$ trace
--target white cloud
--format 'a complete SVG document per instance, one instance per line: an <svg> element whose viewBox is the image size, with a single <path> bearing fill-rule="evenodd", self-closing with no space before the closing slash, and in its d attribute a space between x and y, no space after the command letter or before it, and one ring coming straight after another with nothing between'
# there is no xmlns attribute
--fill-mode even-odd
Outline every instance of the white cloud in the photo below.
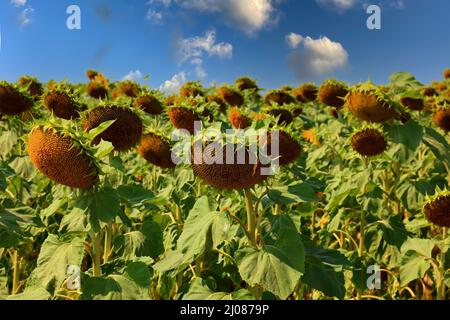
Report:
<svg viewBox="0 0 450 320"><path fill-rule="evenodd" d="M252 35L264 28L277 22L278 18L278 11L275 6L285 0L149 0L148 5L152 7L162 7L167 9L172 5L176 4L183 8L203 12L221 15L228 24L241 30L248 35Z"/></svg>
<svg viewBox="0 0 450 320"><path fill-rule="evenodd" d="M300 35L293 32L292 32L286 36L285 39L289 47L293 49L296 49L304 38Z"/></svg>
<svg viewBox="0 0 450 320"><path fill-rule="evenodd" d="M32 20L31 15L33 14L34 10L32 7L28 7L28 8L23 9L21 13L19 14L17 18L19 23L22 27L24 27L30 24L31 24Z"/></svg>
<svg viewBox="0 0 450 320"><path fill-rule="evenodd" d="M10 1L13 6L17 7L21 7L26 5L27 4L27 0L12 0Z"/></svg>
<svg viewBox="0 0 450 320"><path fill-rule="evenodd" d="M177 43L177 51L179 58L180 64L184 63L188 61L194 61L198 64L202 58L205 54L209 56L216 56L220 58L232 58L233 48L231 44L223 42L219 43L216 43L216 35L215 31L211 30L205 33L205 36L201 37L186 38L180 39Z"/></svg>
<svg viewBox="0 0 450 320"><path fill-rule="evenodd" d="M317 3L322 6L326 8L327 8L341 12L347 11L357 4L360 0L316 0Z"/></svg>
<svg viewBox="0 0 450 320"><path fill-rule="evenodd" d="M187 74L184 72L180 72L172 77L170 80L166 80L160 87L161 91L167 94L172 94L177 93L184 83L186 82L187 78Z"/></svg>
<svg viewBox="0 0 450 320"><path fill-rule="evenodd" d="M218 57L222 59L231 58L233 53L233 46L229 43L224 42L216 43L216 33L213 29L206 32L204 36L200 36L189 38L182 38L177 41L176 48L179 65L189 62L191 64L195 66L195 74L198 78L202 79L206 78L207 74L203 66L204 58L207 57Z"/></svg>
<svg viewBox="0 0 450 320"><path fill-rule="evenodd" d="M322 37L318 39L313 39L310 37L306 37L301 40L302 47L292 53L289 58L289 63L295 70L300 79L315 78L327 74L332 73L346 66L348 62L348 53L340 43L333 41L326 37Z"/></svg>
<svg viewBox="0 0 450 320"><path fill-rule="evenodd" d="M120 80L124 81L135 81L137 82L143 79L143 76L140 70L134 70L136 71L131 71L125 76Z"/></svg>

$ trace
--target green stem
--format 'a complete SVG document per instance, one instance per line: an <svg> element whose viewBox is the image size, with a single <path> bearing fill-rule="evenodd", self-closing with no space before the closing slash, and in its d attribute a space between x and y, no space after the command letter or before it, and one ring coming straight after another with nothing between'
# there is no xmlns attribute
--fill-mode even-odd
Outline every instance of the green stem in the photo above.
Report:
<svg viewBox="0 0 450 320"><path fill-rule="evenodd" d="M101 276L101 233L94 235L92 241L92 246L91 255L93 263L93 274L96 278Z"/></svg>
<svg viewBox="0 0 450 320"><path fill-rule="evenodd" d="M316 210L314 210L312 214L311 220L312 219L310 228L311 236L313 239L315 234L315 230L316 214Z"/></svg>
<svg viewBox="0 0 450 320"><path fill-rule="evenodd" d="M440 257L440 263L439 267L440 271L440 279L437 290L438 292L438 300L446 300L446 293L445 276L446 268L445 270L446 256L446 252L441 252ZM442 233L443 240L444 242L447 237L448 229L444 227L443 228Z"/></svg>
<svg viewBox="0 0 450 320"><path fill-rule="evenodd" d="M245 197L247 216L247 222L248 228L247 226L249 240L253 246L256 246L256 217L254 213L253 203L252 199L252 195L250 189L245 189L244 191Z"/></svg>
<svg viewBox="0 0 450 320"><path fill-rule="evenodd" d="M275 206L274 215L280 215L281 211L281 206L280 204L276 204Z"/></svg>
<svg viewBox="0 0 450 320"><path fill-rule="evenodd" d="M104 244L103 263L107 263L111 254L112 242L112 222L109 222L105 228Z"/></svg>
<svg viewBox="0 0 450 320"><path fill-rule="evenodd" d="M18 294L20 275L20 268L18 254L17 250L14 250L12 256L13 279L12 290L12 294Z"/></svg>
<svg viewBox="0 0 450 320"><path fill-rule="evenodd" d="M360 220L360 239L358 253L360 257L363 257L365 252L365 233L366 221L365 212L363 211L361 211Z"/></svg>

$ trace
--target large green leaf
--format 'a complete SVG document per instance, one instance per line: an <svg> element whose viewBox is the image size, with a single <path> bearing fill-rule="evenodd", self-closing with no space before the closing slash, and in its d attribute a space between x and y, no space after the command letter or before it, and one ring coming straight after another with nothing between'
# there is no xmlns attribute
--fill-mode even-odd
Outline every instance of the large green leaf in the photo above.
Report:
<svg viewBox="0 0 450 320"><path fill-rule="evenodd" d="M133 231L120 236L115 239L114 245L119 255L126 260L130 260L136 257L151 256L149 257L155 258L164 252L163 239L162 231L158 224L149 220L144 223L140 231Z"/></svg>
<svg viewBox="0 0 450 320"><path fill-rule="evenodd" d="M14 295L9 296L7 300L24 300L28 301L33 300L37 300L41 301L43 300L47 300L51 298L51 294L45 289L41 287L37 287L35 288L31 288L27 289L22 293Z"/></svg>
<svg viewBox="0 0 450 320"><path fill-rule="evenodd" d="M228 238L228 233L231 226L230 218L227 213L220 212L216 212L214 208L210 204L209 200L206 196L199 199L191 210L185 223L183 231L178 241L177 249L188 256L194 256L198 254L205 253L215 248Z"/></svg>
<svg viewBox="0 0 450 320"><path fill-rule="evenodd" d="M288 186L273 187L268 190L268 195L271 200L275 203L285 205L296 203L305 202L315 202L319 200L312 186L306 183L301 183Z"/></svg>
<svg viewBox="0 0 450 320"><path fill-rule="evenodd" d="M28 286L31 287L36 287L36 286L45 288L53 281L55 281L54 285L57 289L62 284L67 277L67 268L70 266L80 266L84 255L84 239L78 237L71 239L60 239L55 235L50 234L42 245L40 253L37 262L37 266L32 272Z"/></svg>
<svg viewBox="0 0 450 320"><path fill-rule="evenodd" d="M288 216L276 216L271 224L271 229L264 237L265 245L260 249L249 247L243 248L237 251L236 255L236 259L241 277L245 281L252 286L258 285L282 299L286 299L291 294L300 278L305 271L305 253L303 244L294 224Z"/></svg>
<svg viewBox="0 0 450 320"><path fill-rule="evenodd" d="M12 161L8 164L16 173L18 175L22 178L28 181L30 181L36 176L37 172L29 157L28 156L25 156L21 157L17 157Z"/></svg>
<svg viewBox="0 0 450 320"><path fill-rule="evenodd" d="M413 251L409 251L402 257L400 269L400 279L401 285L406 286L412 281L418 279L422 279L425 275L426 271L431 267L431 262L425 257Z"/></svg>
<svg viewBox="0 0 450 320"><path fill-rule="evenodd" d="M350 263L346 257L338 251L323 248L316 246L311 240L305 239L304 240L306 254L305 269L305 273L301 280L311 287L322 292L328 296L343 299L346 291L343 271L344 267L350 266Z"/></svg>
<svg viewBox="0 0 450 320"><path fill-rule="evenodd" d="M417 122L413 120L409 120L406 124L402 125L395 125L389 128L390 137L394 142L402 144L406 146L409 150L414 151L418 148L421 143L423 135L423 128Z"/></svg>
<svg viewBox="0 0 450 320"><path fill-rule="evenodd" d="M18 141L18 138L16 134L12 131L4 131L0 137L0 157L2 158L6 158L11 152L16 145Z"/></svg>
<svg viewBox="0 0 450 320"><path fill-rule="evenodd" d="M450 168L450 146L446 139L440 134L432 128L425 128L425 134L423 138L424 143L427 145L436 157L439 160L446 165L448 171Z"/></svg>
<svg viewBox="0 0 450 320"><path fill-rule="evenodd" d="M248 290L242 289L237 291L233 293L217 292L213 292L207 285L204 279L196 278L191 284L187 293L183 296L183 300L218 300L252 300L253 298L252 294Z"/></svg>
<svg viewBox="0 0 450 320"><path fill-rule="evenodd" d="M20 213L20 209L0 209L0 248L7 248L14 247L20 240L19 235L22 234L26 227L33 225L32 215Z"/></svg>
<svg viewBox="0 0 450 320"><path fill-rule="evenodd" d="M128 265L122 274L118 275L110 275L105 278L89 278L83 282L82 287L83 293L81 297L82 300L150 300L149 292L150 280L151 275L147 266L141 262L133 262Z"/></svg>

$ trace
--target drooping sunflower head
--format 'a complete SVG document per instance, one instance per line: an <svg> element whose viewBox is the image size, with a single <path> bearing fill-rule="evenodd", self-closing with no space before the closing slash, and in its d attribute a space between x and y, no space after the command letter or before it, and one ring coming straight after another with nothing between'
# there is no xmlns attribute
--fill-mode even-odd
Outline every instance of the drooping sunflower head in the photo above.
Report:
<svg viewBox="0 0 450 320"><path fill-rule="evenodd" d="M388 143L384 134L378 127L368 127L357 132L352 135L351 140L351 145L354 151L355 151L360 155L365 158L375 157L380 155L386 151L388 146Z"/></svg>
<svg viewBox="0 0 450 320"><path fill-rule="evenodd" d="M444 69L443 75L445 79L450 79L450 69L446 69L445 71Z"/></svg>
<svg viewBox="0 0 450 320"><path fill-rule="evenodd" d="M447 190L442 191L438 190L437 194L431 198L430 197L424 207L424 212L427 219L435 225L450 228L450 192Z"/></svg>
<svg viewBox="0 0 450 320"><path fill-rule="evenodd" d="M33 164L38 170L56 183L74 188L85 189L91 189L99 182L99 168L93 155L89 148L83 144L79 137L75 136L69 128L56 125L47 121L45 125L41 124L37 126L29 133L27 147L28 153Z"/></svg>
<svg viewBox="0 0 450 320"><path fill-rule="evenodd" d="M364 121L375 123L380 123L388 121L398 116L399 112L396 111L392 102L380 89L371 82L366 82L368 83L358 85L352 88L346 98L346 105L353 115L357 118Z"/></svg>
<svg viewBox="0 0 450 320"><path fill-rule="evenodd" d="M237 79L236 79L235 83L236 87L239 91L252 90L257 90L258 88L256 81L249 77L245 76Z"/></svg>
<svg viewBox="0 0 450 320"><path fill-rule="evenodd" d="M244 103L244 99L243 95L232 88L233 87L227 86L223 86L219 88L216 91L217 96L224 102L233 107L239 107L243 105Z"/></svg>
<svg viewBox="0 0 450 320"><path fill-rule="evenodd" d="M33 105L33 100L32 98L25 89L19 89L12 85L4 81L0 81L0 114L8 115L11 116L18 115L31 109Z"/></svg>
<svg viewBox="0 0 450 320"><path fill-rule="evenodd" d="M114 120L115 121L112 125L93 140L94 145L98 144L102 139L106 141L111 142L117 151L127 151L134 147L140 140L143 130L143 125L140 117L128 107L106 105L90 110L86 115L83 121L83 128L85 132L89 132L91 130L96 128L105 122Z"/></svg>
<svg viewBox="0 0 450 320"><path fill-rule="evenodd" d="M24 76L20 78L18 82L18 86L26 89L31 96L36 100L38 100L42 95L44 91L43 86L37 79L38 78L28 76Z"/></svg>
<svg viewBox="0 0 450 320"><path fill-rule="evenodd" d="M298 102L304 103L313 102L317 100L318 93L318 89L316 85L312 83L306 83L301 86L297 88L292 91L292 95L298 100Z"/></svg>
<svg viewBox="0 0 450 320"><path fill-rule="evenodd" d="M335 80L326 80L321 86L318 92L318 96L320 101L326 105L339 109L342 108L345 103L345 98L349 92L346 84Z"/></svg>
<svg viewBox="0 0 450 320"><path fill-rule="evenodd" d="M188 97L192 97L194 98L198 96L204 96L203 88L202 87L200 82L196 82L190 81L191 82L187 82L180 88L179 95L181 99L183 99Z"/></svg>
<svg viewBox="0 0 450 320"><path fill-rule="evenodd" d="M154 165L163 168L174 169L176 166L172 160L172 153L171 146L167 139L161 135L154 132L149 132L144 134L139 145L137 149L138 154L142 156L145 160Z"/></svg>
<svg viewBox="0 0 450 320"><path fill-rule="evenodd" d="M273 90L268 92L264 98L264 103L269 106L282 106L291 104L295 104L296 102L295 98L291 95L290 94L280 90Z"/></svg>

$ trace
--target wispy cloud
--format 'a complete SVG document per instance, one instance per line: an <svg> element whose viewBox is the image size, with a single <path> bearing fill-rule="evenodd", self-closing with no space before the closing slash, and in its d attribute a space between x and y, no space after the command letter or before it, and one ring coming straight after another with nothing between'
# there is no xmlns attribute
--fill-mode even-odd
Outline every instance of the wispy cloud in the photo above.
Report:
<svg viewBox="0 0 450 320"><path fill-rule="evenodd" d="M200 36L189 38L182 38L177 41L176 46L178 61L180 65L188 62L196 66L195 73L199 78L205 78L207 75L206 71L203 67L203 61L205 57L218 57L224 59L232 57L233 51L233 46L229 43L224 42L216 43L216 32L213 30L208 30L204 36Z"/></svg>
<svg viewBox="0 0 450 320"><path fill-rule="evenodd" d="M28 7L24 9L23 9L17 18L20 25L23 27L27 26L32 23L32 14L34 13L34 9L32 7Z"/></svg>
<svg viewBox="0 0 450 320"><path fill-rule="evenodd" d="M12 0L10 1L13 6L18 7L22 7L26 5L27 4L27 0Z"/></svg>

